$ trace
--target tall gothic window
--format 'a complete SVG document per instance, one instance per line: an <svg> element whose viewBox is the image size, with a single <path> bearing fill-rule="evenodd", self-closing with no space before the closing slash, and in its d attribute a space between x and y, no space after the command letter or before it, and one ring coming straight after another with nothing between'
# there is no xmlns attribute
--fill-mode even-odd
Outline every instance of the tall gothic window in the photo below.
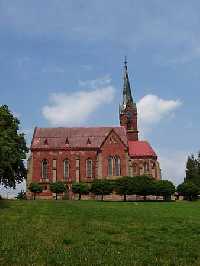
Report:
<svg viewBox="0 0 200 266"><path fill-rule="evenodd" d="M120 159L117 155L114 159L115 172L115 176L120 176Z"/></svg>
<svg viewBox="0 0 200 266"><path fill-rule="evenodd" d="M112 176L113 174L113 158L110 156L108 159L108 176Z"/></svg>
<svg viewBox="0 0 200 266"><path fill-rule="evenodd" d="M137 172L137 164L134 163L133 166L133 174L136 174Z"/></svg>
<svg viewBox="0 0 200 266"><path fill-rule="evenodd" d="M149 165L146 161L144 164L144 172L149 172Z"/></svg>
<svg viewBox="0 0 200 266"><path fill-rule="evenodd" d="M64 176L64 180L67 180L65 179L69 178L69 162L66 158L63 163L63 171L64 175L62 176Z"/></svg>
<svg viewBox="0 0 200 266"><path fill-rule="evenodd" d="M44 179L48 179L48 162L46 159L42 161L41 170L43 180Z"/></svg>
<svg viewBox="0 0 200 266"><path fill-rule="evenodd" d="M86 173L87 177L88 177L92 178L93 176L93 163L91 159L87 159L86 162Z"/></svg>
<svg viewBox="0 0 200 266"><path fill-rule="evenodd" d="M119 156L115 156L115 157L110 156L109 158L108 156L108 176L120 176L121 173L120 158Z"/></svg>

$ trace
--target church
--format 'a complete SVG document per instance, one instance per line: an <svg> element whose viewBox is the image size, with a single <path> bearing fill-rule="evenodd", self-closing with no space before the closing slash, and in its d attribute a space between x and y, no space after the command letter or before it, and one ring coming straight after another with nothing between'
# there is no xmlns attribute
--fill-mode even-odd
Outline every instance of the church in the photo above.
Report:
<svg viewBox="0 0 200 266"><path fill-rule="evenodd" d="M134 176L147 175L159 180L161 176L160 168L156 153L148 142L139 139L138 125L137 120L137 108L136 103L133 98L130 85L126 59L124 65L123 88L123 100L119 110L119 118L120 126L114 127L79 127L35 128L31 145L31 154L28 163L27 192L27 196L31 198L31 193L28 189L30 182L39 182L42 186L43 190L38 197L46 199L54 197L49 188L49 183L59 181L65 182L69 189L69 198L73 198L73 194L71 188L73 182L83 182L90 183L95 179L116 179L122 176Z"/></svg>

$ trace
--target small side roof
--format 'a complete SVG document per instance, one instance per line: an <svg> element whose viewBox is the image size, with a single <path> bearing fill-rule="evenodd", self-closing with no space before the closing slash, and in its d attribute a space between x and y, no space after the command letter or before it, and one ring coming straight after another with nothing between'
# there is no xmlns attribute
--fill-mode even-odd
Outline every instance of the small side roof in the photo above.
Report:
<svg viewBox="0 0 200 266"><path fill-rule="evenodd" d="M152 157L157 158L157 156L155 152L151 146L147 141L128 141L129 153L130 156L133 157Z"/></svg>

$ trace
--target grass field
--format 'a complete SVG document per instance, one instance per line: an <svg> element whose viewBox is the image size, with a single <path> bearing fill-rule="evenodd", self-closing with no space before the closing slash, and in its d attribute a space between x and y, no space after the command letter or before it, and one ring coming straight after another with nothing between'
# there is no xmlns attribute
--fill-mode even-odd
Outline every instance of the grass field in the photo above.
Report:
<svg viewBox="0 0 200 266"><path fill-rule="evenodd" d="M72 201L0 201L0 265L121 265L125 266L132 265L177 265L179 266L200 265L200 202L188 202L166 203L147 202L131 203L118 202Z"/></svg>

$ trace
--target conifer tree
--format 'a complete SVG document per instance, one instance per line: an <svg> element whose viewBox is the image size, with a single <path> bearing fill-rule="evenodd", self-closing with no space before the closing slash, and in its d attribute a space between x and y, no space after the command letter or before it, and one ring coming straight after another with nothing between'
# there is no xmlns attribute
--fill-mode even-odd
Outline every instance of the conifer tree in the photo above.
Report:
<svg viewBox="0 0 200 266"><path fill-rule="evenodd" d="M199 186L200 186L200 154L199 152L197 159L193 154L190 156L188 156L188 159L186 165L186 176L185 181L190 181Z"/></svg>

